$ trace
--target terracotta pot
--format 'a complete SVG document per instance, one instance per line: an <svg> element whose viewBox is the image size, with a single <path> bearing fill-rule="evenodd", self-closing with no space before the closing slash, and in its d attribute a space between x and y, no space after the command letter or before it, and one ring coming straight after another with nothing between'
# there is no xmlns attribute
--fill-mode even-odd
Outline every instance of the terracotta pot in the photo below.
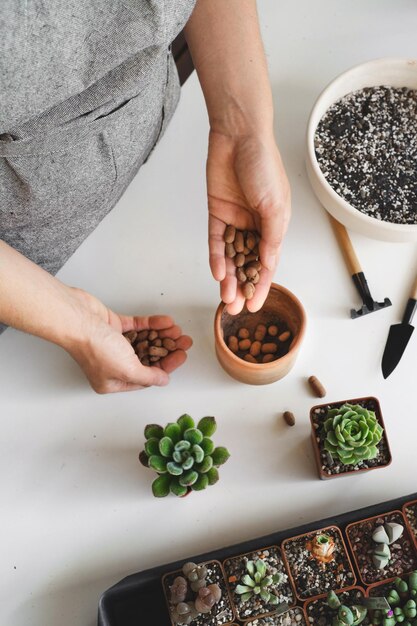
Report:
<svg viewBox="0 0 417 626"><path fill-rule="evenodd" d="M366 580L362 573L362 567L357 558L350 535L351 529L367 522L373 522L380 518L384 520L394 515L400 518L400 522L404 527L404 531L402 537L394 543L398 543L405 538L409 543L414 557L415 563L410 571L404 571L398 575L401 576L408 574L417 567L417 555L414 543L409 531L402 512L398 510L395 510L379 515L372 516L356 522L353 522L347 525L345 531L350 550L353 556L354 561L362 584L366 586L371 586L375 583L380 582L388 582L393 578L390 576L386 577L382 574L372 582ZM372 565L372 560L370 556L369 563L366 563L367 567L375 569ZM369 550L368 546L364 546L364 554L368 554Z"/></svg>
<svg viewBox="0 0 417 626"><path fill-rule="evenodd" d="M392 458L389 442L386 431L379 402L376 397L367 397L352 399L331 403L327 403L313 406L310 411L310 416L312 443L318 472L320 479L324 480L361 473L390 466ZM388 462L374 467L351 470L328 475L322 468L321 449L317 440L317 431L314 424L314 412L318 409L330 407L330 409L339 407L346 403L353 404L361 404L369 401L373 401L375 405L375 414L378 422L384 430L383 439L385 440L388 457Z"/></svg>
<svg viewBox="0 0 417 626"><path fill-rule="evenodd" d="M307 542L308 537L313 537L318 534L325 534L329 531L336 532L338 534L349 568L353 575L349 585L341 588L342 591L355 585L357 580L353 566L341 530L335 525L320 529L285 539L282 543L282 549L283 557L286 567L289 572L293 587L294 587L296 596L298 600L304 603L311 598L316 598L322 594L317 594L308 598L302 597L298 592L297 583L293 576L290 564L286 554L286 545L293 541L305 537Z"/></svg>
<svg viewBox="0 0 417 626"><path fill-rule="evenodd" d="M282 550L277 546L269 546L255 550L228 558L223 563L223 571L224 569L226 583L231 600L236 619L246 624L255 620L275 615L277 608L272 611L248 617L240 616L238 609L234 600L234 592L231 586L231 582L234 585L240 581L230 581L227 574L227 569L225 565L228 561L232 561L239 558L248 557L265 550L270 550L274 549L278 554L282 561L284 570L288 577L288 581L294 600L289 606L289 608L293 608L296 604L295 596L295 592L291 576L282 554Z"/></svg>
<svg viewBox="0 0 417 626"><path fill-rule="evenodd" d="M217 309L214 322L215 348L217 357L224 370L231 376L237 380L248 384L259 385L272 383L284 377L294 365L306 329L306 315L303 307L299 300L287 289L279 285L272 283L268 296L261 310L255 313L249 313L246 308L239 314L235 316L230 315L225 309L225 304L221 303ZM277 318L285 321L293 337L288 353L274 361L265 364L249 363L233 353L225 343L224 337L235 334L239 328L244 327L252 331L260 324L270 325L276 323Z"/></svg>
<svg viewBox="0 0 417 626"><path fill-rule="evenodd" d="M405 503L402 508L402 511L407 527L417 549L417 535L410 522L407 515L407 509L412 506L416 507L416 514L417 512L417 500L413 500ZM416 520L417 518L417 513L416 515Z"/></svg>
<svg viewBox="0 0 417 626"><path fill-rule="evenodd" d="M296 611L301 614L302 618L298 623L297 621L298 626L311 626L306 617L305 612L303 608L299 606L291 607L290 611ZM268 626L282 626L282 620L287 614L288 611L277 616L276 614L269 616L273 619L269 622L268 621ZM242 623L246 626L259 626L259 622L262 621L257 619L253 619Z"/></svg>
<svg viewBox="0 0 417 626"><path fill-rule="evenodd" d="M309 617L308 608L312 603L322 599L326 599L328 594L324 593L319 595L312 597L305 601L303 606L304 610L305 617L307 624L310 624ZM362 592L364 598L367 595L363 587L352 585L351 586L335 591L336 594L339 595L346 592L356 590Z"/></svg>
<svg viewBox="0 0 417 626"><path fill-rule="evenodd" d="M210 564L216 564L222 576L222 597L226 597L230 606L231 614L232 614L229 622L225 622L222 626L234 626L233 621L235 618L235 613L232 600L229 593L223 566L218 560L211 560L197 564L202 565L210 566ZM164 574L162 578L162 586L166 602L169 615L171 615L170 610L171 605L168 594L169 579L173 579L177 576L183 576L181 569ZM207 614L207 623L211 626L217 624L216 614L213 610ZM177 626L171 619L171 626ZM193 620L190 625L193 626Z"/></svg>

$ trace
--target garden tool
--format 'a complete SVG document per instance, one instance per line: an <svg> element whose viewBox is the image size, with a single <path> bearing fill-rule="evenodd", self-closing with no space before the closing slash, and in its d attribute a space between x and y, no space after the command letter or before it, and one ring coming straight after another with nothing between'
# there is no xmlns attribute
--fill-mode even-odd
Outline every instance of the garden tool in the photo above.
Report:
<svg viewBox="0 0 417 626"><path fill-rule="evenodd" d="M403 317L402 322L398 324L391 325L382 360L382 371L385 379L389 376L399 363L406 348L413 332L415 328L410 324L417 309L417 277L416 279L406 306Z"/></svg>
<svg viewBox="0 0 417 626"><path fill-rule="evenodd" d="M369 313L380 310L392 305L390 298L385 298L383 302L378 302L373 299L370 292L368 284L357 257L348 233L345 227L329 214L330 220L340 248L355 286L363 302L362 306L359 310L351 309L351 318L354 319L361 317Z"/></svg>

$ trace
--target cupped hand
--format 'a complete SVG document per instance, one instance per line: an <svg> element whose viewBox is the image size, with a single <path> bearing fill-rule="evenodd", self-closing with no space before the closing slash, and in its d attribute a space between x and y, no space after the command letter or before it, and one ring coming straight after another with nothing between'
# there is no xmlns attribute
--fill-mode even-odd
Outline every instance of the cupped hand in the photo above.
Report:
<svg viewBox="0 0 417 626"><path fill-rule="evenodd" d="M239 313L246 302L235 275L235 266L233 260L225 256L225 244L223 238L226 226L230 224L241 230L257 230L261 236L259 247L262 268L254 297L245 304L250 312L255 312L261 308L268 294L278 261L282 241L288 226L291 211L290 190L283 164L273 136L262 138L255 136L230 137L212 130L209 137L209 145L207 165L207 178L209 221L209 243L210 265L213 277L221 283L221 298L227 305L227 309L230 314Z"/></svg>
<svg viewBox="0 0 417 626"><path fill-rule="evenodd" d="M94 390L100 394L141 389L145 387L167 385L169 381L169 374L185 362L187 357L186 352L192 345L192 338L183 334L181 329L170 316L156 315L147 317L119 315L110 310L96 298L81 290L71 288L71 298L82 320L82 329L79 340L64 346L81 367ZM159 330L159 337L169 337L176 340L177 349L159 361L158 365L149 367L142 365L129 342L123 337L122 333L132 330L140 331L145 330Z"/></svg>

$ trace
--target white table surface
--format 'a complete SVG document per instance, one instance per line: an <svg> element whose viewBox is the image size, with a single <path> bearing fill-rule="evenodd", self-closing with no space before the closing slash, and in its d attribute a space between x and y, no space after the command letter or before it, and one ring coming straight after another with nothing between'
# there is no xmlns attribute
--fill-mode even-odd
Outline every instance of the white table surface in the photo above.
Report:
<svg viewBox="0 0 417 626"><path fill-rule="evenodd" d="M360 62L382 56L414 56L417 10L414 0L260 0L259 6L276 107L276 131L292 185L294 214L275 279L295 292L306 306L309 320L308 332L295 368L285 380L262 388L236 383L221 370L214 355L212 323L219 296L207 263L206 205L204 172L207 138L207 118L196 74L186 83L175 119L148 164L139 173L115 209L88 238L58 275L64 281L87 289L118 311L134 313L170 312L195 340L186 365L173 375L168 388L108 396L95 396L70 358L56 347L9 329L0 339L0 398L2 433L0 451L1 512L0 517L0 623L5 626L93 626L100 593L125 575L169 561L415 491L417 470L415 388L417 380L417 336L413 339L398 368L386 382L379 367L389 325L400 318L417 264L417 248L410 244L387 244L352 235L375 298L391 297L393 307L352 322L348 316L351 305L360 305L325 216L310 190L304 169L304 136L308 114L319 91L338 73ZM327 401L375 394L380 399L393 452L392 467L341 481L318 481L309 435L308 409L316 403L304 381L315 373L328 388ZM214 487L184 499L154 500L150 490L153 474L140 465L136 457L142 446L144 424L172 421L186 411L197 418L210 413L218 418L217 444L228 445L233 457L221 470L221 481ZM287 408L297 414L296 428L287 428L279 415Z"/></svg>

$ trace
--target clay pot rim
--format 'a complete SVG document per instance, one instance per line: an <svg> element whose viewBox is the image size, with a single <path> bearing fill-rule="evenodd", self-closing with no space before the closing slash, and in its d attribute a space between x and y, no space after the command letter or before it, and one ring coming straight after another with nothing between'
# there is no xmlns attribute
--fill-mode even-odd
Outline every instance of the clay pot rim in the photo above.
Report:
<svg viewBox="0 0 417 626"><path fill-rule="evenodd" d="M286 556L285 547L290 541L311 535L324 533L333 528L339 535L351 571L353 575L353 582L347 587L340 588L342 592L349 587L353 587L356 586L357 578L349 552L348 547L345 542L341 528L335 524L329 526L290 537L284 539L281 545L283 557L288 571L289 570L295 592L296 598L304 604L309 600L315 598L323 594L316 594L315 596L311 596L307 598L303 598L297 594L298 589L292 574L290 566Z"/></svg>
<svg viewBox="0 0 417 626"><path fill-rule="evenodd" d="M406 514L406 509L410 507L410 506L417 505L417 499L411 501L409 501L403 504L401 511L402 511L405 521L411 537L413 537L412 538L417 551L417 536L410 523Z"/></svg>
<svg viewBox="0 0 417 626"><path fill-rule="evenodd" d="M313 596L305 601L303 606L305 614L308 621L308 617L307 610L309 605L318 600L325 599L329 593L324 593L322 594L318 594L317 596ZM358 585L351 585L348 587L336 590L332 590L338 595L342 593L354 590L358 590L362 592L364 597L367 597L367 591L362 586Z"/></svg>
<svg viewBox="0 0 417 626"><path fill-rule="evenodd" d="M409 537L411 545L417 559L417 549L404 518L405 517L400 509L396 509L377 515L376 515L352 522L346 525L345 532L349 547L352 554L355 565L358 572L360 581L365 587L370 588L377 584L386 583L397 578L397 576L385 578L371 583L366 582L362 576L362 575L348 532L353 526L359 525L369 521L375 520L379 518L384 518L387 516L397 514L403 519L404 531L410 535ZM412 572L405 572L399 577L408 575Z"/></svg>
<svg viewBox="0 0 417 626"><path fill-rule="evenodd" d="M168 577L174 575L172 574L182 575L182 568L167 572L161 576L161 581L162 587L166 603L167 610L171 626L178 626L172 621L170 608L171 606L168 596L165 582ZM223 576L226 592L232 611L233 615L231 619L233 620L236 618L236 614L233 603L231 598L226 580L226 577L222 562L216 559L211 559L197 563L197 565L205 565L209 564L214 563L218 565ZM231 622L224 623L223 626L234 626L234 621L229 621ZM184 560L184 564L189 561Z"/></svg>
<svg viewBox="0 0 417 626"><path fill-rule="evenodd" d="M223 351L227 352L232 361L240 365L244 364L248 370L259 371L260 369L269 370L274 369L278 363L282 363L289 359L292 354L297 351L304 337L306 329L307 318L305 310L299 299L288 289L276 283L271 283L270 291L273 290L278 291L286 295L296 306L300 314L301 321L299 333L294 338L289 351L281 357L268 363L251 363L239 357L232 352L224 341L221 323L221 317L224 310L227 305L223 302L219 304L216 311L214 323L215 339L218 345ZM240 316L240 313L235 316Z"/></svg>
<svg viewBox="0 0 417 626"><path fill-rule="evenodd" d="M292 577L284 558L283 551L280 546L274 544L268 546L231 556L224 559L223 564L228 561L247 556L257 552L261 552L265 550L276 549L282 560L294 598L294 602L289 605L289 609L297 607L297 597ZM261 614L256 616L252 616L246 619L242 619L239 615L233 599L233 595L226 573L225 567L223 565L223 570L227 588L235 616L238 621L246 625L251 622L275 615L276 611Z"/></svg>
<svg viewBox="0 0 417 626"><path fill-rule="evenodd" d="M324 403L313 406L310 410L310 420L313 446L316 463L320 478L327 480L348 476L384 468L388 467L392 462L392 454L389 439L387 433L379 400L374 396L366 396L364 397L356 398ZM358 404L372 399L376 404L377 409L376 414L379 424L382 426L389 456L389 459L386 463L372 467L351 470L337 474L326 474L321 468L321 464L320 447L316 440L316 430L314 427L314 421L313 414L316 409L327 407L330 407L347 403L352 404Z"/></svg>

